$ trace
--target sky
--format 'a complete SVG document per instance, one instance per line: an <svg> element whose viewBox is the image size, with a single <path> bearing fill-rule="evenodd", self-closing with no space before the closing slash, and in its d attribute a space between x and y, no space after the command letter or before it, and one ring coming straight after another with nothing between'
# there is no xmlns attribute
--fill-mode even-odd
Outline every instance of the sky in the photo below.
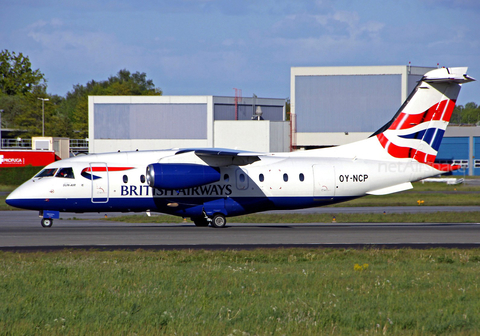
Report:
<svg viewBox="0 0 480 336"><path fill-rule="evenodd" d="M480 0L338 0L256 0L145 0L141 1L111 0L98 1L90 0L2 0L0 15L0 50L8 49L28 56L34 69L40 69L47 79L48 93L63 96L77 84L85 84L91 80L102 81L124 69L134 72L144 72L165 95L200 95L235 96L234 88L241 89L244 97L286 98L290 96L290 68L300 66L348 66L399 65L428 66L469 66L469 75L480 80ZM480 105L480 83L465 84L457 103L462 104L473 101Z"/></svg>

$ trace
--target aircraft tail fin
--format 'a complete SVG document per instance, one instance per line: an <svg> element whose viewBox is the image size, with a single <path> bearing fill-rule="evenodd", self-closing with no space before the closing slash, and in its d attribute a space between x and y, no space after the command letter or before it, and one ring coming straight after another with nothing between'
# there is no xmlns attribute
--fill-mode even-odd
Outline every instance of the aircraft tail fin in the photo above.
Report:
<svg viewBox="0 0 480 336"><path fill-rule="evenodd" d="M396 158L410 158L422 163L433 164L454 108L462 84L475 80L466 74L467 68L439 68L426 73L392 120L370 136L376 137L384 149L392 156Z"/></svg>

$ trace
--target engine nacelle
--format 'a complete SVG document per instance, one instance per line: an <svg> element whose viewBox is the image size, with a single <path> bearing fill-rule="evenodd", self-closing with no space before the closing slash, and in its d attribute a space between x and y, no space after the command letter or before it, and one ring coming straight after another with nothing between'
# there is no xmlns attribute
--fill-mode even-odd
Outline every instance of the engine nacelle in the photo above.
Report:
<svg viewBox="0 0 480 336"><path fill-rule="evenodd" d="M207 184L219 181L221 177L218 169L211 167L197 164L179 163L155 163L147 166L146 175L148 185L153 188L164 189L183 189Z"/></svg>

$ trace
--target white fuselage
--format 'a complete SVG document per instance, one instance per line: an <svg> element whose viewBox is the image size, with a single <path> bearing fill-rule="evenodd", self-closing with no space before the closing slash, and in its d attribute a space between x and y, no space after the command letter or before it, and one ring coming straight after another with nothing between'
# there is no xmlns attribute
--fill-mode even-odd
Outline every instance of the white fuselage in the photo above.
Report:
<svg viewBox="0 0 480 336"><path fill-rule="evenodd" d="M209 212L222 211L228 216L275 209L291 209L325 205L363 196L376 191L435 174L435 170L411 160L403 162L348 158L339 158L311 156L309 152L263 154L258 161L244 165L228 165L219 168L221 178L216 182L187 188L175 189L151 188L146 181L146 167L153 162L168 162L175 158L176 151L162 151L132 152L89 155L58 161L49 165L44 169L56 169L56 173L45 177L35 177L26 182L9 196L12 205L33 210L50 210L76 212L101 211L157 211L187 217L200 216L202 211ZM62 177L57 174L63 168L72 168L74 176Z"/></svg>

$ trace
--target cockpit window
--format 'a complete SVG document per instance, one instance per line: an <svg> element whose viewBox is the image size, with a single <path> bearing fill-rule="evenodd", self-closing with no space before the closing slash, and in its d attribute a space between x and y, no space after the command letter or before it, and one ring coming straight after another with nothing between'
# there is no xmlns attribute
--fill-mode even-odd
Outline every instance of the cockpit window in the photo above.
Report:
<svg viewBox="0 0 480 336"><path fill-rule="evenodd" d="M40 171L36 176L35 174L35 178L47 177L51 177L54 176L54 175L57 170L57 168L47 168Z"/></svg>
<svg viewBox="0 0 480 336"><path fill-rule="evenodd" d="M68 178L72 178L73 180L74 176L73 169L70 167L66 168L60 168L55 176L56 177Z"/></svg>

